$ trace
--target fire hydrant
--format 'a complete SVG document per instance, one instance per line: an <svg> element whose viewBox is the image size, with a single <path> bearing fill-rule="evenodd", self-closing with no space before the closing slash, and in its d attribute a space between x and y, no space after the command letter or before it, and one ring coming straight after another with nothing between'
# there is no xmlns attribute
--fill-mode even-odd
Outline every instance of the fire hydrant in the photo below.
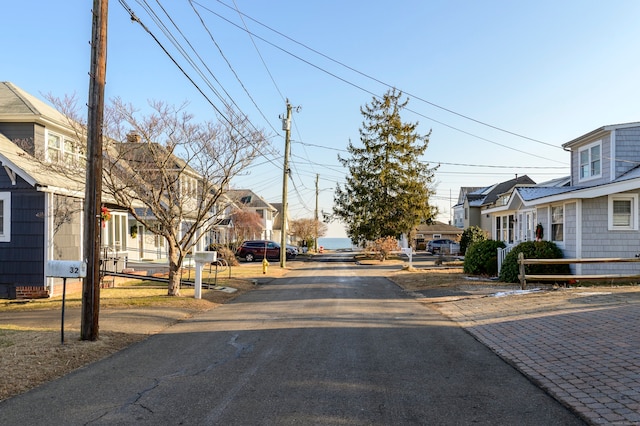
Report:
<svg viewBox="0 0 640 426"><path fill-rule="evenodd" d="M268 269L269 264L266 258L264 258L262 262L262 270L263 274L266 274Z"/></svg>

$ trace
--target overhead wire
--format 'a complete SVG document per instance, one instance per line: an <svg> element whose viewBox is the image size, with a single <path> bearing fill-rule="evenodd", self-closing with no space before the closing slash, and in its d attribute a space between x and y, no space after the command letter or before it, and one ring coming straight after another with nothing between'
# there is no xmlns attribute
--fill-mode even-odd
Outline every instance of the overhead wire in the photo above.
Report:
<svg viewBox="0 0 640 426"><path fill-rule="evenodd" d="M195 81L178 62L158 38L142 21L135 13L125 0L119 0L120 4L130 16L131 21L139 24L147 34L149 34L156 43L170 60L213 108L223 120L227 122L231 127L235 131L244 139L251 142L236 126L215 104L199 85ZM225 99L210 84L186 52L171 33L161 21L157 15L145 0L136 0L141 7L148 13L151 18L165 35L192 66L196 68L196 72L206 81L218 99L226 106L229 106ZM267 158L265 154L261 152L262 156ZM249 122L254 129L253 123Z"/></svg>
<svg viewBox="0 0 640 426"><path fill-rule="evenodd" d="M153 34L140 20L133 12L128 6L124 0L120 0L121 5L128 11L131 17L132 21L137 22L151 35L161 48L187 78L201 94L212 106L222 117L226 119L225 115L221 112L202 90L195 82L184 70L175 60L172 56ZM369 91L353 83L351 83L344 79L330 72L312 64L310 62L303 59L276 46L264 39L250 32L246 26L246 22L244 31L248 33L251 36L255 36L259 39L295 57L311 66L331 75L340 80L355 87L368 93L376 97L376 95ZM421 114L414 111L410 111L415 113L428 119L451 128L462 132L471 135L469 136L477 137L486 141L503 147L509 149L520 152L525 154L532 155L536 156L540 158L544 158L545 157L535 155L527 152L519 150L515 148L492 141L488 139L477 136L448 125L437 120L434 120L426 116ZM302 142L298 142L302 144L303 148L307 146L320 147L318 148L331 149L337 151L346 151L344 150L324 146L320 145L312 144ZM204 7L196 1L190 0L190 3L195 12L198 16L202 24L206 27L200 15L197 11L193 4L194 3L205 9L210 11L208 8ZM222 102L226 104L224 100L220 94L210 85L211 90L215 93ZM376 79L358 71L352 68L353 71L363 75L383 84L385 84ZM318 52L317 53L328 58L337 63L344 66L349 69L351 68L343 64L338 61L333 60L325 55ZM271 126L270 122L264 115L260 109L258 109L263 117L277 134L277 130L273 129L273 126ZM225 56L225 60L236 76L236 77L240 82L239 78L233 69L233 68ZM309 189L304 184L304 182L301 177L299 172L297 172L298 177L301 181L302 185L305 189ZM256 103L251 97L247 90L243 84L243 88L254 104L257 107ZM253 20L253 18L249 17L243 13L239 11L236 6L236 12ZM312 167L316 163L307 158L308 162ZM224 57L221 47L217 46L220 54ZM274 79L274 84L281 95L281 93ZM484 167L480 165L468 165L466 166ZM228 98L232 100L232 97L225 91L226 95L227 93ZM299 196L298 187L294 186L295 189ZM258 50L258 54L259 54L264 64L264 60ZM422 99L418 99L427 103L431 103L430 102ZM176 24L172 22L179 32L179 29ZM215 44L215 42L211 33L210 37ZM478 121L461 115L463 117L470 119L477 122ZM465 164L460 164L450 163L453 165L463 165ZM255 47L255 42L252 38L252 42ZM197 67L192 64L198 73ZM213 73L207 68L210 74L213 75ZM236 26L237 26L228 20L226 21ZM192 50L197 54L194 48L192 46ZM200 57L198 55L199 60L204 63ZM308 158L308 154L304 148L305 153ZM488 167L500 167L498 166L485 166ZM448 111L458 115L460 115L452 111ZM207 78L203 78L204 79L208 82ZM417 98L416 96L412 95L412 97ZM438 162L441 164L445 164L446 163ZM309 48L310 50L315 52L314 50ZM220 82L216 80L222 87ZM479 124L487 124L481 122ZM187 39L186 38L183 34L183 38ZM490 125L489 125L489 127L495 127ZM499 128L498 128L498 130L504 130ZM162 7L159 2L157 3ZM542 168L548 168L546 167L539 167ZM511 133L508 130L507 133ZM169 37L166 33L164 34ZM292 38L291 40L295 42ZM270 75L272 74L268 71ZM516 134L515 134L517 136L521 136ZM303 45L300 42L299 44ZM219 2L223 4L225 3ZM219 16L218 14L215 15ZM306 47L305 45L302 46ZM440 108L443 109L447 108ZM541 142L537 141L535 142ZM510 167L513 168L513 166ZM166 15L166 10L165 13ZM215 80L215 75L214 78ZM529 139L531 138L526 138ZM434 163L436 162L431 162Z"/></svg>
<svg viewBox="0 0 640 426"><path fill-rule="evenodd" d="M364 77L389 88L396 88L396 86L383 81L331 57L267 25L245 14L241 14L259 25L300 46L326 59L343 67ZM439 109L468 120L507 134L538 143L557 148L558 146L505 129L474 118L445 107L430 101L404 90L401 91L409 96ZM230 8L230 6L220 0L215 0L219 3L226 7Z"/></svg>
<svg viewBox="0 0 640 426"><path fill-rule="evenodd" d="M367 89L313 63L279 46L252 32L250 33L255 37L288 55L344 83L368 94L375 98L380 99L380 96ZM448 124L442 121L426 115L407 107L406 110L433 122L456 131L489 143L520 153L549 161L561 163L557 160L545 157L512 147L469 132ZM206 7L194 0L190 0L207 11L217 16L231 25L243 31L248 31L225 17ZM554 145L555 148L561 148Z"/></svg>
<svg viewBox="0 0 640 426"><path fill-rule="evenodd" d="M196 9L193 4L192 0L189 0L190 5L191 5L194 12L198 18L201 24L207 33L210 39L217 48L219 53L238 82L250 100L263 118L275 133L279 134L278 132L267 118L260 107L259 107L254 99L251 95L233 67L222 50L220 46L216 41L208 27L205 23L200 14Z"/></svg>

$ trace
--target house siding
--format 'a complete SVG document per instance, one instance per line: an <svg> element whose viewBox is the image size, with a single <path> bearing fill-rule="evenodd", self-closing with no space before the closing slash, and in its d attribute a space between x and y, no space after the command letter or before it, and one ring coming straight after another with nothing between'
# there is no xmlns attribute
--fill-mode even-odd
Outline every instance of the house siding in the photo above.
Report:
<svg viewBox="0 0 640 426"><path fill-rule="evenodd" d="M19 190L12 191L11 214L11 241L7 243L0 243L0 295L7 298L16 285L33 286L44 286L44 220L43 216L45 205L45 194L34 190Z"/></svg>
<svg viewBox="0 0 640 426"><path fill-rule="evenodd" d="M637 162L640 161L640 127L632 127L634 128L620 129L616 130L615 152L615 156L617 160L615 163L615 174L614 179L619 177L633 168L637 166ZM623 158L626 161L618 161Z"/></svg>
<svg viewBox="0 0 640 426"><path fill-rule="evenodd" d="M563 253L565 257L575 258L577 254L577 230L576 226L577 220L577 202L572 202L564 205L564 236Z"/></svg>
<svg viewBox="0 0 640 426"><path fill-rule="evenodd" d="M25 143L19 143L20 147L30 154L34 156L34 146L38 146L40 149L44 149L44 139L45 129L44 127L34 123L0 123L0 132L11 141L22 141Z"/></svg>
<svg viewBox="0 0 640 426"><path fill-rule="evenodd" d="M608 231L608 197L599 197L594 199L584 199L582 205L583 211L582 258L614 257L625 258L634 257L640 250L640 231ZM582 264L582 274L601 274L605 273L630 274L636 274L640 271L637 263L609 263L607 264Z"/></svg>
<svg viewBox="0 0 640 426"><path fill-rule="evenodd" d="M82 259L81 246L81 226L83 203L81 199L56 195L56 208L54 222L54 245L53 260L75 260Z"/></svg>

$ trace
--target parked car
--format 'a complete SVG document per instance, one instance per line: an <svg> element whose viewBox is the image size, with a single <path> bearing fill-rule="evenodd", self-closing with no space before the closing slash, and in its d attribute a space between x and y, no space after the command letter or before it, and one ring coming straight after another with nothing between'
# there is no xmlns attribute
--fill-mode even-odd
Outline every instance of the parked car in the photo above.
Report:
<svg viewBox="0 0 640 426"><path fill-rule="evenodd" d="M280 259L280 245L274 241L266 240L250 240L242 243L242 245L236 250L236 256L248 262L251 262L257 259L262 259L266 257L268 259ZM296 254L292 249L286 248L286 258L291 259L295 258Z"/></svg>
<svg viewBox="0 0 640 426"><path fill-rule="evenodd" d="M449 253L456 253L459 249L459 244L452 240L448 239L437 239L428 241L427 246L427 251L433 253L431 254L441 253L445 251Z"/></svg>

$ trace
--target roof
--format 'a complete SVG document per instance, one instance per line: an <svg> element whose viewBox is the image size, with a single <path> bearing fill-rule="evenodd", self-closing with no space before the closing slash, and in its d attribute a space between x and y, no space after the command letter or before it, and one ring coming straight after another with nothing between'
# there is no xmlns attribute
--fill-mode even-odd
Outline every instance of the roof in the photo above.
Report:
<svg viewBox="0 0 640 426"><path fill-rule="evenodd" d="M634 127L640 127L640 122L632 122L628 123L624 123L603 126L587 133L581 136L563 144L561 148L569 148L574 145L579 144L588 140L597 138L601 133L605 133L614 130L623 128Z"/></svg>
<svg viewBox="0 0 640 426"><path fill-rule="evenodd" d="M172 170L185 171L195 176L199 176L197 172L185 161L171 152L164 146L155 142L146 142L118 142L110 145L117 149L123 159L131 163L134 168L141 163L149 163L148 159L152 159L152 162L161 162L165 165L162 168Z"/></svg>
<svg viewBox="0 0 640 426"><path fill-rule="evenodd" d="M502 182L494 186L492 190L487 194L482 203L483 205L492 204L497 200L500 195L507 192L517 185L535 185L535 182L526 175L525 175L514 178L508 181Z"/></svg>
<svg viewBox="0 0 640 426"><path fill-rule="evenodd" d="M252 191L248 189L231 189L227 191L228 197L236 203L239 207L260 208L264 208L268 209L272 211L276 211L273 205L267 202L261 197Z"/></svg>
<svg viewBox="0 0 640 426"><path fill-rule="evenodd" d="M461 187L460 190L458 200L458 204L464 203L464 200L467 195L467 194L471 193L483 188L479 187Z"/></svg>
<svg viewBox="0 0 640 426"><path fill-rule="evenodd" d="M458 234L462 234L463 230L457 227L439 221L435 221L430 224L421 224L417 227L421 233L439 233Z"/></svg>
<svg viewBox="0 0 640 426"><path fill-rule="evenodd" d="M78 192L78 195L84 197L84 183L75 181L44 166L32 156L23 150L13 142L0 133L0 163L25 180L26 182L34 187L47 187L56 192Z"/></svg>
<svg viewBox="0 0 640 426"><path fill-rule="evenodd" d="M529 201L550 196L573 191L578 188L574 187L564 186L566 187L520 187L516 188L521 197L525 201Z"/></svg>
<svg viewBox="0 0 640 426"><path fill-rule="evenodd" d="M518 176L512 179L489 186L481 188L466 194L466 197L470 207L481 207L495 202L501 194L503 194L509 191L514 187L518 185L535 185L534 181L526 175Z"/></svg>
<svg viewBox="0 0 640 426"><path fill-rule="evenodd" d="M69 126L68 118L58 110L9 82L0 82L0 120L20 122L29 121L54 123L60 126L68 128Z"/></svg>

